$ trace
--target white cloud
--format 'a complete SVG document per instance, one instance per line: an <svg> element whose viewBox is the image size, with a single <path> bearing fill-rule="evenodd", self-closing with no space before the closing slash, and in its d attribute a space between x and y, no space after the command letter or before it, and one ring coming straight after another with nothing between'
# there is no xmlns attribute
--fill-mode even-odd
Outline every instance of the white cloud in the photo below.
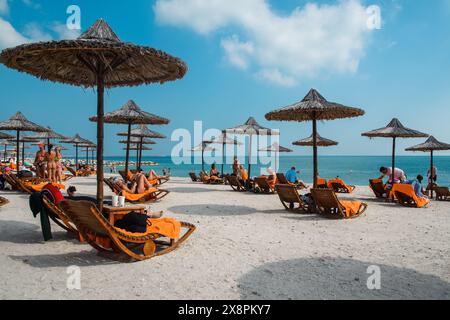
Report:
<svg viewBox="0 0 450 320"><path fill-rule="evenodd" d="M55 22L51 27L52 30L57 34L59 39L66 39L64 40L71 39L75 39L81 34L80 30L72 30L68 28L67 29L67 25L63 23Z"/></svg>
<svg viewBox="0 0 450 320"><path fill-rule="evenodd" d="M27 24L24 28L23 34L21 33L14 28L9 22L1 18L0 19L0 30L3 30L0 33L0 49L17 46L21 44L40 41L47 41L52 39L51 35L42 30L38 24L32 23Z"/></svg>
<svg viewBox="0 0 450 320"><path fill-rule="evenodd" d="M315 77L325 72L353 73L357 71L359 63L364 54L370 32L366 24L367 18L366 9L359 0L343 0L333 5L319 5L310 3L295 9L288 15L283 16L273 11L267 0L157 0L154 9L158 23L175 26L188 27L200 34L206 35L223 28L225 33L230 28L237 28L241 34L240 38L236 35L228 35L220 41L229 62L241 69L247 69L264 79L282 85L291 85L304 77Z"/></svg>
<svg viewBox="0 0 450 320"><path fill-rule="evenodd" d="M0 14L5 14L9 13L9 9L8 0L0 0Z"/></svg>

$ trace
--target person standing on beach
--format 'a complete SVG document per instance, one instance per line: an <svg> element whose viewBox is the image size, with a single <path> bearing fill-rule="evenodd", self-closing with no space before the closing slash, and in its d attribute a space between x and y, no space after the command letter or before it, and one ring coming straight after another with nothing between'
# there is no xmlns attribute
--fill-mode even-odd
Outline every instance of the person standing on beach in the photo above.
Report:
<svg viewBox="0 0 450 320"><path fill-rule="evenodd" d="M46 166L46 162L45 160L46 156L46 152L44 146L44 144L39 144L39 150L36 154L35 158L34 165L36 168L36 173L39 178L45 178Z"/></svg>
<svg viewBox="0 0 450 320"><path fill-rule="evenodd" d="M61 147L57 146L55 149L55 159L56 169L55 173L56 175L55 177L57 182L61 184L62 182L62 175L63 167L62 160Z"/></svg>
<svg viewBox="0 0 450 320"><path fill-rule="evenodd" d="M46 155L45 159L47 163L47 170L48 178L51 182L55 182L56 180L56 169L57 171L56 164L56 158L57 156L55 150L53 149L53 145L50 144L49 147L49 151Z"/></svg>
<svg viewBox="0 0 450 320"><path fill-rule="evenodd" d="M438 167L434 166L430 169L429 168L427 172L428 180L428 188L431 189L435 184L436 186L437 180L437 168Z"/></svg>
<svg viewBox="0 0 450 320"><path fill-rule="evenodd" d="M239 172L240 164L238 159L235 155L232 168L233 172L232 175L237 176L239 176Z"/></svg>

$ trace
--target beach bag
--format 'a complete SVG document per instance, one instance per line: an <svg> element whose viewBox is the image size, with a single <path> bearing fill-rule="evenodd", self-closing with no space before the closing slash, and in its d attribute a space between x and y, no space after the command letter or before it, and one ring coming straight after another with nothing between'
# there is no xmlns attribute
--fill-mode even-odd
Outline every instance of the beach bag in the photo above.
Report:
<svg viewBox="0 0 450 320"><path fill-rule="evenodd" d="M139 213L133 211L127 214L122 218L124 219L119 220L115 223L115 227L134 233L145 233L147 229L147 215Z"/></svg>

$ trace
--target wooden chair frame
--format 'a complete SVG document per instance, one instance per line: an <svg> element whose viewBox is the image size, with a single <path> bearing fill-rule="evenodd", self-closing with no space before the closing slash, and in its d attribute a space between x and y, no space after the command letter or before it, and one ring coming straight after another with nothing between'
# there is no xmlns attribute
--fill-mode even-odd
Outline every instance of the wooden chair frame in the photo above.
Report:
<svg viewBox="0 0 450 320"><path fill-rule="evenodd" d="M319 188L317 189L311 189L311 193L315 202L318 213L319 213L329 218L338 219L347 219L345 212L345 208L340 202L336 195L332 189L327 189ZM350 219L356 218L360 216L364 213L367 208L367 203L362 203L357 213L349 218Z"/></svg>
<svg viewBox="0 0 450 320"><path fill-rule="evenodd" d="M308 205L307 203L302 200L298 192L298 190L294 185L290 184L276 184L275 189L283 206L284 206L287 211L297 213L312 213L314 212L313 208ZM294 204L298 204L297 208Z"/></svg>

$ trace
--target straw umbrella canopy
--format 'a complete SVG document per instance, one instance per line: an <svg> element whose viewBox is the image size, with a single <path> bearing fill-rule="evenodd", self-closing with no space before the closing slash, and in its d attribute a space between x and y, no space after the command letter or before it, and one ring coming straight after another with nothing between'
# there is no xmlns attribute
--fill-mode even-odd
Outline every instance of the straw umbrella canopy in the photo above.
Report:
<svg viewBox="0 0 450 320"><path fill-rule="evenodd" d="M89 162L89 153L90 149L95 149L96 147L96 145L92 142L88 140L89 142L90 143L80 144L79 146L81 149L85 148L84 150L86 153L86 164L90 163Z"/></svg>
<svg viewBox="0 0 450 320"><path fill-rule="evenodd" d="M76 170L78 170L78 149L80 146L81 145L87 145L92 144L92 142L88 140L83 138L78 134L77 134L72 138L70 138L62 140L61 142L65 143L69 143L74 145L76 149L76 153L75 166Z"/></svg>
<svg viewBox="0 0 450 320"><path fill-rule="evenodd" d="M209 140L206 140L204 141L195 147L190 150L192 152L201 152L202 171L204 171L204 153L205 151L209 152L213 152L217 150L213 147L207 145L213 141Z"/></svg>
<svg viewBox="0 0 450 320"><path fill-rule="evenodd" d="M165 139L167 137L166 136L157 132L151 130L145 125L140 125L132 129L130 133L130 137L139 138L142 140L145 138L161 139ZM119 133L116 135L121 136L128 136L128 133L124 132L126 133ZM142 159L142 150L139 150L139 158ZM139 165L140 167L140 162Z"/></svg>
<svg viewBox="0 0 450 320"><path fill-rule="evenodd" d="M14 138L13 136L5 133L0 132L0 139L9 139Z"/></svg>
<svg viewBox="0 0 450 320"><path fill-rule="evenodd" d="M21 148L22 152L21 155L22 159L21 159L23 164L25 160L25 154L24 150L27 149L31 148L29 147L26 148L26 143L29 143L39 141L35 138L30 136L21 136L19 140L20 145L21 143ZM17 139L13 138L12 137L11 141L15 141Z"/></svg>
<svg viewBox="0 0 450 320"><path fill-rule="evenodd" d="M109 26L103 19L99 19L84 33L77 40L69 40L42 42L21 45L14 48L5 49L0 55L0 62L11 68L31 74L42 79L78 86L97 88L97 114L98 118L97 127L97 163L98 167L97 184L97 200L101 211L103 206L103 142L104 88L111 88L121 86L135 86L143 84L162 83L182 78L188 69L184 62L161 51L148 47L122 42Z"/></svg>
<svg viewBox="0 0 450 320"><path fill-rule="evenodd" d="M392 138L393 142L392 147L392 170L391 181L394 182L395 164L396 140L398 138L415 138L428 137L429 135L416 130L411 129L404 127L400 121L395 117L387 126L382 128L363 133L361 135L371 138L381 137L384 138Z"/></svg>
<svg viewBox="0 0 450 320"><path fill-rule="evenodd" d="M132 125L140 124L145 125L164 125L169 124L170 120L144 111L132 100L129 100L126 104L119 109L108 113L104 115L104 123L125 124L128 126L127 137L127 146L125 168L125 172L128 172L129 148L130 144L130 139L131 129ZM97 116L90 117L90 121L97 122Z"/></svg>
<svg viewBox="0 0 450 320"><path fill-rule="evenodd" d="M48 131L38 133L30 137L37 139L38 140L42 140L47 141L43 143L47 145L47 148L49 148L50 142L50 140L55 139L61 140L68 139L68 137L62 135L55 132L49 127L47 127Z"/></svg>
<svg viewBox="0 0 450 320"><path fill-rule="evenodd" d="M301 122L308 121L312 121L313 149L313 180L314 188L317 187L318 165L317 140L317 121L324 120L331 120L363 116L365 113L362 109L350 107L338 103L327 101L316 89L311 89L305 97L300 101L289 106L271 112L265 115L267 120L278 121L296 121Z"/></svg>
<svg viewBox="0 0 450 320"><path fill-rule="evenodd" d="M4 157L3 161L6 162L7 150L8 146L14 145L13 144L12 142L7 140L8 139L3 139L1 140L0 141L0 146L4 146ZM8 136L7 134L6 136Z"/></svg>
<svg viewBox="0 0 450 320"><path fill-rule="evenodd" d="M0 130L12 131L16 131L16 148L17 152L16 157L18 163L20 156L20 132L46 132L48 129L38 125L28 120L21 112L17 112L17 113L7 120L0 123Z"/></svg>
<svg viewBox="0 0 450 320"><path fill-rule="evenodd" d="M221 173L223 177L224 172L225 154L225 146L228 145L242 145L242 143L238 141L236 140L238 139L231 139L226 137L226 133L224 131L218 138L214 137L210 140L208 144L218 145L222 145L222 162Z"/></svg>
<svg viewBox="0 0 450 320"><path fill-rule="evenodd" d="M130 145L129 149L130 147L130 150L136 151L134 150L141 150L141 149L145 151L148 151L153 149L145 146L142 146L142 149L140 145ZM123 148L123 150L126 150L126 148Z"/></svg>
<svg viewBox="0 0 450 320"><path fill-rule="evenodd" d="M243 125L240 125L233 128L225 129L224 132L225 135L229 134L242 135L248 135L249 137L248 170L248 175L251 176L251 160L252 154L251 156L252 146L252 136L266 136L279 135L278 131L263 127L251 116Z"/></svg>
<svg viewBox="0 0 450 320"><path fill-rule="evenodd" d="M412 147L405 149L406 151L423 152L430 152L430 176L432 175L434 164L433 158L434 154L434 151L443 151L450 150L450 144L444 143L437 140L434 136L430 136L427 140L427 141L421 144L416 145ZM431 198L433 198L433 188L431 188ZM430 184L432 184L432 181L430 181Z"/></svg>
<svg viewBox="0 0 450 320"><path fill-rule="evenodd" d="M321 137L317 132L316 139L316 143L318 147L325 147L334 146L338 145L338 142L325 138ZM312 134L310 137L293 142L292 144L298 146L314 146L314 140Z"/></svg>
<svg viewBox="0 0 450 320"><path fill-rule="evenodd" d="M291 149L281 146L276 142L273 143L273 144L265 148L260 149L259 151L264 152L271 152L275 153L275 171L277 171L278 167L278 162L277 164L278 157L278 153L289 153L293 152Z"/></svg>
<svg viewBox="0 0 450 320"><path fill-rule="evenodd" d="M133 137L131 137L129 141L127 140L120 140L119 143L124 144L128 144L128 142L131 144L139 146L148 145L152 145L156 144L156 142L152 140L148 139ZM139 168L141 165L140 149L136 150L136 166Z"/></svg>

